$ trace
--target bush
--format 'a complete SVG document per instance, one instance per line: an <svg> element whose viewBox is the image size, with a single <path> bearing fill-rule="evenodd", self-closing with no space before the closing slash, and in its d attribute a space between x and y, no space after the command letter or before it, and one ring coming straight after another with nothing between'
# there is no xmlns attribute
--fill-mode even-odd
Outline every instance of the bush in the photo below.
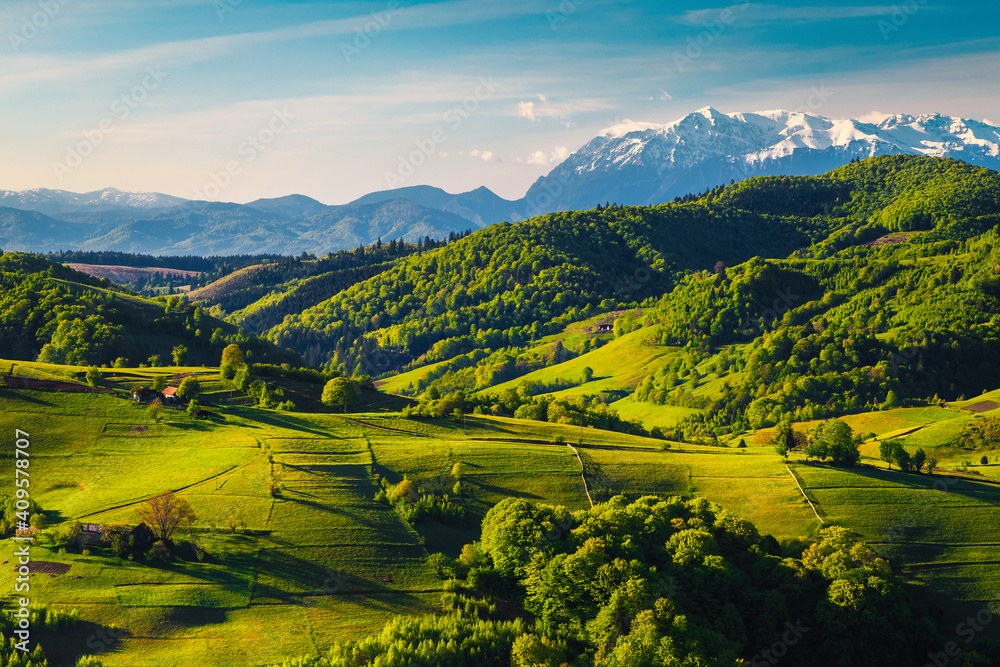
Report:
<svg viewBox="0 0 1000 667"><path fill-rule="evenodd" d="M150 559L155 562L166 562L170 557L170 549L164 541L161 540L154 543L149 552Z"/></svg>
<svg viewBox="0 0 1000 667"><path fill-rule="evenodd" d="M185 400L189 400L195 398L200 393L201 389L199 380L193 376L188 376L182 381L178 389L177 394L179 397Z"/></svg>

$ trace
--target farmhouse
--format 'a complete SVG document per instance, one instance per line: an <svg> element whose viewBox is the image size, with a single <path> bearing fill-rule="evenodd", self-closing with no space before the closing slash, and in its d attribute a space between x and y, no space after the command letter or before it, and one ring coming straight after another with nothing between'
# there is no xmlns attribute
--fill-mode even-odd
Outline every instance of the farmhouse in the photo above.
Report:
<svg viewBox="0 0 1000 667"><path fill-rule="evenodd" d="M164 400L168 403L175 403L179 400L176 393L179 388L172 386L167 386L163 391Z"/></svg>
<svg viewBox="0 0 1000 667"><path fill-rule="evenodd" d="M145 403L150 402L159 396L159 393L152 389L147 387L139 387L133 391L132 397L131 397L134 402L141 402Z"/></svg>
<svg viewBox="0 0 1000 667"><path fill-rule="evenodd" d="M105 546L108 541L108 530L101 524L81 524L79 536L79 546ZM148 548L156 541L156 535L145 523L141 523L127 531L134 548L144 550ZM113 529L116 533L119 529Z"/></svg>

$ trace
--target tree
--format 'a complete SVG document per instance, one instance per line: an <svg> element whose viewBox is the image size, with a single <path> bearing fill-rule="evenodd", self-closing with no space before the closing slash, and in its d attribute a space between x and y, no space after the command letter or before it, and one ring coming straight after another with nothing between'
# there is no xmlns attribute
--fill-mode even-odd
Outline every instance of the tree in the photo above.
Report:
<svg viewBox="0 0 1000 667"><path fill-rule="evenodd" d="M880 460L887 463L890 470L892 464L896 459L896 450L902 446L900 441L895 439L891 439L889 440L882 440L879 444L879 452Z"/></svg>
<svg viewBox="0 0 1000 667"><path fill-rule="evenodd" d="M787 461L789 451L784 441L782 440L777 442L774 446L775 452L785 460Z"/></svg>
<svg viewBox="0 0 1000 667"><path fill-rule="evenodd" d="M912 458L912 463L915 471L919 473L923 467L926 461L926 453L922 448L918 448L914 454Z"/></svg>
<svg viewBox="0 0 1000 667"><path fill-rule="evenodd" d="M150 417L153 419L154 423L158 423L162 415L164 407L160 398L155 398L150 404L147 410Z"/></svg>
<svg viewBox="0 0 1000 667"><path fill-rule="evenodd" d="M980 460L980 464L984 466L989 464L989 459L987 455L983 455Z"/></svg>
<svg viewBox="0 0 1000 667"><path fill-rule="evenodd" d="M86 378L87 384L91 387L97 387L100 381L102 376L99 368L93 366L87 369Z"/></svg>
<svg viewBox="0 0 1000 667"><path fill-rule="evenodd" d="M195 398L200 393L201 389L199 380L193 376L188 376L181 382L176 395L185 400L189 400Z"/></svg>
<svg viewBox="0 0 1000 667"><path fill-rule="evenodd" d="M831 457L835 466L851 467L857 464L860 459L859 446L855 441L851 427L840 419L830 419L818 425L812 432L812 441L809 447L809 455L821 458Z"/></svg>
<svg viewBox="0 0 1000 667"><path fill-rule="evenodd" d="M172 354L173 361L175 366L183 366L187 359L189 350L186 345L178 345L173 347Z"/></svg>
<svg viewBox="0 0 1000 667"><path fill-rule="evenodd" d="M901 471L905 472L909 472L912 466L912 458L908 451L902 445L895 451L895 460Z"/></svg>
<svg viewBox="0 0 1000 667"><path fill-rule="evenodd" d="M890 408L896 408L899 404L899 400L897 395L895 391L890 389L887 394L886 399L882 407L887 409Z"/></svg>
<svg viewBox="0 0 1000 667"><path fill-rule="evenodd" d="M246 365L244 354L239 345L234 343L230 344L223 350L220 365L221 366L229 365L235 368L238 368Z"/></svg>
<svg viewBox="0 0 1000 667"><path fill-rule="evenodd" d="M252 377L248 367L244 366L237 371L233 379L233 383L236 388L241 391L246 391L249 386L250 386Z"/></svg>
<svg viewBox="0 0 1000 667"><path fill-rule="evenodd" d="M347 378L340 377L331 379L325 386L323 390L321 399L324 404L330 406L335 406L342 405L345 413L347 405L357 400L357 389L353 382Z"/></svg>
<svg viewBox="0 0 1000 667"><path fill-rule="evenodd" d="M197 414L200 411L201 407L198 401L194 399L192 399L189 404L187 410L187 414L195 418Z"/></svg>
<svg viewBox="0 0 1000 667"><path fill-rule="evenodd" d="M928 457L926 462L927 472L928 475L932 475L935 467L936 467L938 462L936 457Z"/></svg>
<svg viewBox="0 0 1000 667"><path fill-rule="evenodd" d="M138 508L137 512L141 519L153 532L162 541L169 543L176 531L190 527L197 519L196 515L187 500L177 496L171 491L166 491L149 499Z"/></svg>
<svg viewBox="0 0 1000 667"><path fill-rule="evenodd" d="M796 444L795 434L789 420L782 420L778 425L774 436L771 441L774 446L777 453L787 460L789 452L795 448Z"/></svg>
<svg viewBox="0 0 1000 667"><path fill-rule="evenodd" d="M220 377L225 380L233 380L236 374L236 367L231 364L225 363L220 366Z"/></svg>
<svg viewBox="0 0 1000 667"><path fill-rule="evenodd" d="M152 387L156 392L161 392L167 387L168 381L166 375L158 375L154 378Z"/></svg>
<svg viewBox="0 0 1000 667"><path fill-rule="evenodd" d="M582 374L582 383L585 384L591 382L593 378L594 373L592 369L588 366L583 369Z"/></svg>

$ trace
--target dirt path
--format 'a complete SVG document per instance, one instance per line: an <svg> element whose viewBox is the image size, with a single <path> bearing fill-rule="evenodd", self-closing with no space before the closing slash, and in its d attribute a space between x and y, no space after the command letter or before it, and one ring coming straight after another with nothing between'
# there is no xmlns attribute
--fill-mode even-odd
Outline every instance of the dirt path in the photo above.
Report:
<svg viewBox="0 0 1000 667"><path fill-rule="evenodd" d="M567 442L567 447L572 451L577 458L581 466L581 478L582 478L586 494L591 507L595 506L594 505L588 486L584 472L585 468L581 457L577 449Z"/></svg>
<svg viewBox="0 0 1000 667"><path fill-rule="evenodd" d="M790 468L786 464L786 469L792 477L803 496L814 512L815 515L822 525L825 521L820 516L813 503L808 497L802 486L797 478Z"/></svg>

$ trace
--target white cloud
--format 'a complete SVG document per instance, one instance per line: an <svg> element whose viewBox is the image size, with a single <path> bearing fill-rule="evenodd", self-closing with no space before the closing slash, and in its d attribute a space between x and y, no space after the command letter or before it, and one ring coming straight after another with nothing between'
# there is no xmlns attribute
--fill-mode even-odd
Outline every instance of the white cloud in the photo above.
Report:
<svg viewBox="0 0 1000 667"><path fill-rule="evenodd" d="M745 3L724 7L695 10L689 10L677 18L678 23L695 26L700 26L713 21L725 20L723 15L730 17L727 22L733 25L749 26L780 22L810 23L842 19L887 16L899 11L898 6L812 6L786 7L777 5L754 3Z"/></svg>
<svg viewBox="0 0 1000 667"><path fill-rule="evenodd" d="M541 150L535 151L524 161L530 164L534 164L548 167L559 163L566 159L570 155L570 151L564 146L556 146L554 150L550 153Z"/></svg>
<svg viewBox="0 0 1000 667"><path fill-rule="evenodd" d="M566 121L577 114L598 111L606 111L617 107L611 100L596 98L586 98L550 103L544 95L538 95L541 105L534 102L520 101L517 106L516 113L518 117L525 118L531 121L537 121L543 118L548 118Z"/></svg>
<svg viewBox="0 0 1000 667"><path fill-rule="evenodd" d="M876 124L880 123L887 118L891 117L892 114L877 111L873 111L869 113L859 116L857 120L867 123Z"/></svg>
<svg viewBox="0 0 1000 667"><path fill-rule="evenodd" d="M636 121L625 119L602 130L599 135L616 138L620 138L631 132L642 131L661 128L665 125L661 123L656 123Z"/></svg>

